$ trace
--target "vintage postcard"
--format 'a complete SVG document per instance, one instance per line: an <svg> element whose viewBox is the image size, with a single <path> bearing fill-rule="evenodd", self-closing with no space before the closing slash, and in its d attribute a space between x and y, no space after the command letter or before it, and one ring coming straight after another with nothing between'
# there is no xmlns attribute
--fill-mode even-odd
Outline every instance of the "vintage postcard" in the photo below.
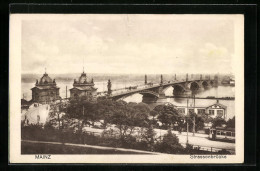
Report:
<svg viewBox="0 0 260 171"><path fill-rule="evenodd" d="M9 163L169 163L243 163L244 159L244 15L210 15L202 14L185 15L175 14L10 14L10 50L9 93L10 97L9 150Z"/></svg>

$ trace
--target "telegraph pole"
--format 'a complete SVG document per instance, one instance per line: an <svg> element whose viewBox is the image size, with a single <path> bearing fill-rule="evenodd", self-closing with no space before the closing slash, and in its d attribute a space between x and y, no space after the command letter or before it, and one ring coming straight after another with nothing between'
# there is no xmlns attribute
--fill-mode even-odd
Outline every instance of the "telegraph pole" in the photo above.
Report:
<svg viewBox="0 0 260 171"><path fill-rule="evenodd" d="M67 99L67 85L66 87L66 101Z"/></svg>
<svg viewBox="0 0 260 171"><path fill-rule="evenodd" d="M194 96L194 111L193 124L193 136L195 136L195 123L196 125L195 120L195 93Z"/></svg>

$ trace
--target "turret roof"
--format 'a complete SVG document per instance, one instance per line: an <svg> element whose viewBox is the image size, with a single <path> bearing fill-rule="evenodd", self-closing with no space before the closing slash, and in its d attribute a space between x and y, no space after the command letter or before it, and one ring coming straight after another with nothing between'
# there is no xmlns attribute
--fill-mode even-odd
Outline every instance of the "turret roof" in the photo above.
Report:
<svg viewBox="0 0 260 171"><path fill-rule="evenodd" d="M52 83L53 82L51 78L49 77L47 73L45 73L40 80L40 84L48 83Z"/></svg>

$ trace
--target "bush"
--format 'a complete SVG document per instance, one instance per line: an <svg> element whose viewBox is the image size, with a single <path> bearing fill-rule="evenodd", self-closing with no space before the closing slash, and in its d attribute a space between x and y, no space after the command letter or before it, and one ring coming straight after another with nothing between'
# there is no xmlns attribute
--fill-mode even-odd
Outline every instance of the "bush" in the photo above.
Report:
<svg viewBox="0 0 260 171"><path fill-rule="evenodd" d="M209 134L210 133L210 129L208 128L209 129L205 129L205 134Z"/></svg>
<svg viewBox="0 0 260 171"><path fill-rule="evenodd" d="M163 138L162 142L157 142L155 145L155 149L154 147L155 151L156 151L164 153L177 154L183 153L184 148L183 148L179 142L179 140L177 136L171 132L171 130L169 129L167 134L163 136Z"/></svg>
<svg viewBox="0 0 260 171"><path fill-rule="evenodd" d="M221 149L223 150L218 151L218 154L227 154L225 155L230 154L232 154L230 152L225 149Z"/></svg>
<svg viewBox="0 0 260 171"><path fill-rule="evenodd" d="M187 143L186 145L185 152L188 154L193 154L194 150L193 151L193 146L192 145Z"/></svg>

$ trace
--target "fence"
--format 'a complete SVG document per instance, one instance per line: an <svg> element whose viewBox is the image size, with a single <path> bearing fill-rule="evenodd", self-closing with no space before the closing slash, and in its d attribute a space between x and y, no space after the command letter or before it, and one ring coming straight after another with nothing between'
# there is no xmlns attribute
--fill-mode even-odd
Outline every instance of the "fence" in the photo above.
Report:
<svg viewBox="0 0 260 171"><path fill-rule="evenodd" d="M194 145L190 144L192 146L192 150L193 149L200 151L206 151L212 153L228 152L231 154L235 154L235 150L233 149L228 149L220 148L205 146ZM186 144L182 143L181 144L182 146L186 148Z"/></svg>

